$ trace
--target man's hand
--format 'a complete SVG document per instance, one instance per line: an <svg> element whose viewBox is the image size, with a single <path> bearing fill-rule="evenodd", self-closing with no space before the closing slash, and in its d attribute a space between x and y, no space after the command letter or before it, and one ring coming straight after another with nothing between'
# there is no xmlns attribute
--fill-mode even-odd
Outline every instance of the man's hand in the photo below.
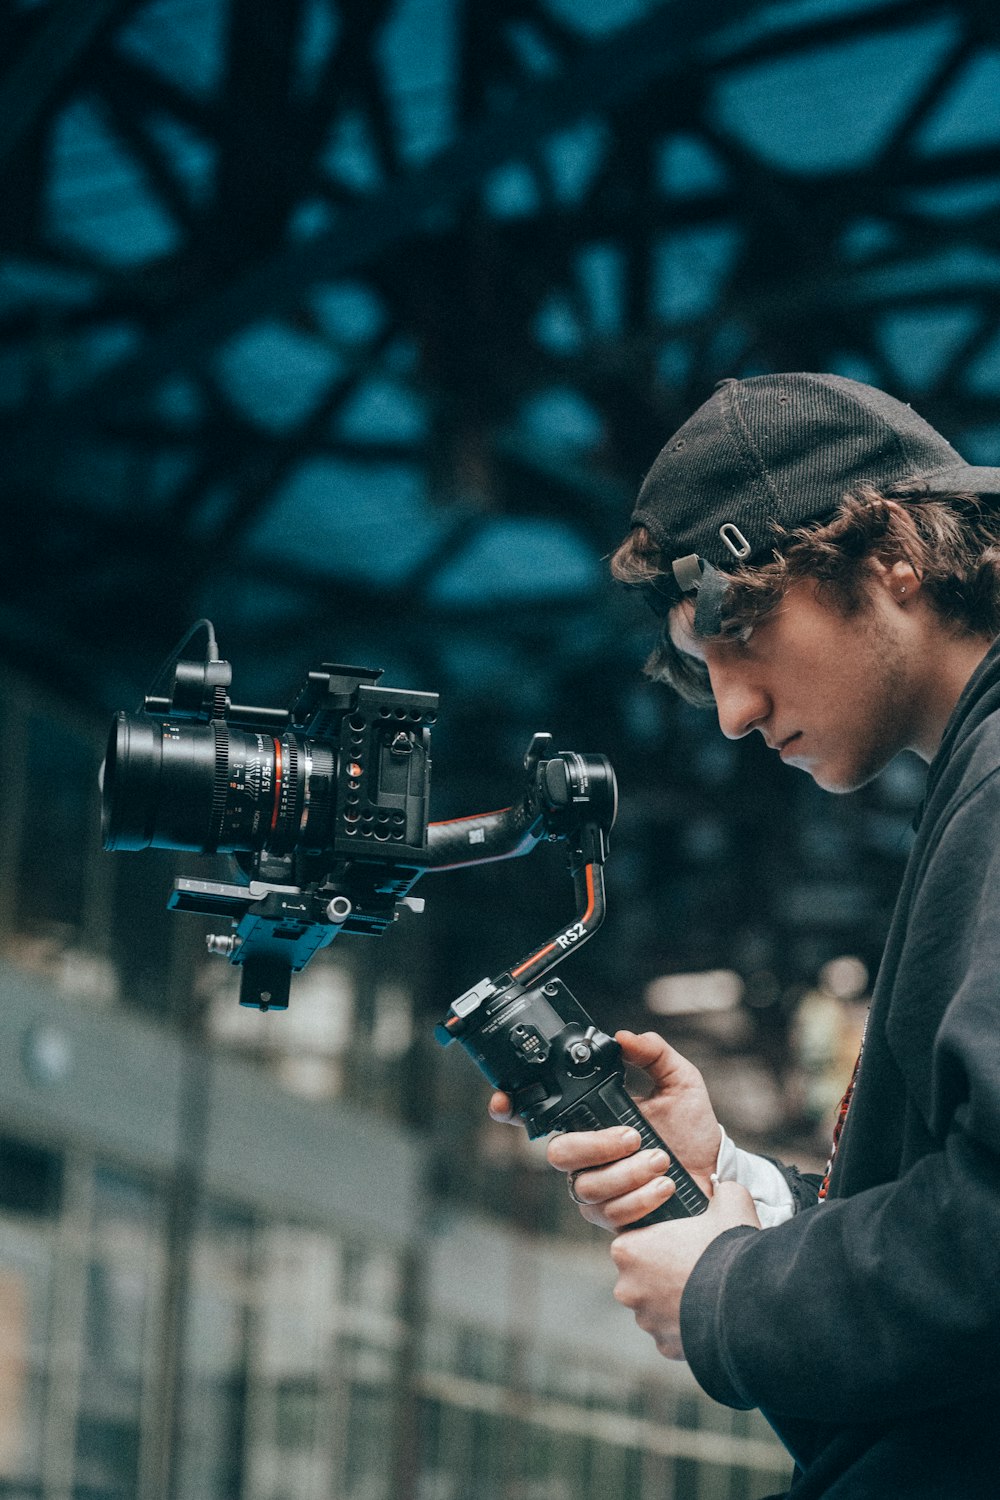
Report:
<svg viewBox="0 0 1000 1500"><path fill-rule="evenodd" d="M701 1215L629 1231L613 1240L610 1253L619 1273L613 1296L633 1312L638 1326L652 1336L660 1353L670 1359L684 1359L680 1333L680 1307L683 1291L693 1268L707 1246L724 1231L737 1225L760 1226L750 1193L734 1182L718 1183L708 1209Z"/></svg>
<svg viewBox="0 0 1000 1500"><path fill-rule="evenodd" d="M552 1137L547 1152L551 1165L573 1176L573 1189L583 1217L599 1226L616 1232L660 1205L675 1191L673 1181L663 1175L670 1160L664 1153L638 1149L642 1143L636 1130L625 1127L614 1127L600 1131L560 1134ZM720 1128L699 1071L656 1033L616 1032L625 1060L645 1070L653 1083L654 1093L638 1107L707 1194L712 1195L711 1175L715 1169L720 1143ZM499 1120L512 1120L511 1101L499 1092L491 1098L490 1113Z"/></svg>

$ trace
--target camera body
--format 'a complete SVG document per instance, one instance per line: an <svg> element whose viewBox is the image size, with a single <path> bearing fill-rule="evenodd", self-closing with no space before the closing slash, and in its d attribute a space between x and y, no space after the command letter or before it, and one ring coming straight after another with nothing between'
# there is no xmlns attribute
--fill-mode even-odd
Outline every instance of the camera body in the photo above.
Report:
<svg viewBox="0 0 1000 1500"><path fill-rule="evenodd" d="M166 847L233 856L235 883L185 879L176 881L171 908L227 917L235 930L209 940L209 947L242 966L241 1003L266 1008L287 1006L289 976L343 931L380 935L392 921L426 862L431 765L430 735L438 712L438 694L382 687L378 670L325 663L311 673L287 709L233 705L229 697L231 669L227 661L177 661L169 697L146 696L140 714L119 713L112 724L103 771L102 835L108 850Z"/></svg>
<svg viewBox="0 0 1000 1500"><path fill-rule="evenodd" d="M437 717L438 694L379 687L379 670L325 664L311 673L288 710L233 705L228 698L229 663L178 663L171 697L146 696L141 715L118 714L112 727L104 769L106 787L117 785L122 795L104 797L103 838L105 849L175 847L207 853L236 852L248 874L261 875L284 857L314 854L324 857L420 860L425 852L430 785L430 729Z"/></svg>
<svg viewBox="0 0 1000 1500"><path fill-rule="evenodd" d="M177 849L232 857L233 880L178 879L169 902L171 909L227 918L230 931L210 935L208 948L241 968L240 1003L264 1009L287 1007L290 976L342 933L381 935L406 906L419 910L423 903L409 893L423 873L527 854L542 838L572 842L588 818L609 829L617 806L614 774L605 757L553 751L551 735L535 735L524 758L525 781L513 805L498 811L429 824L432 728L438 711L438 694L383 687L380 670L325 663L310 673L287 708L241 706L230 701L231 666L218 657L211 622L201 621L185 636L137 714L119 713L111 725L103 770L102 837L107 850ZM197 629L206 628L210 643L203 662L181 657ZM169 670L173 674L167 695L155 691ZM576 925L558 940L569 944L577 938Z"/></svg>

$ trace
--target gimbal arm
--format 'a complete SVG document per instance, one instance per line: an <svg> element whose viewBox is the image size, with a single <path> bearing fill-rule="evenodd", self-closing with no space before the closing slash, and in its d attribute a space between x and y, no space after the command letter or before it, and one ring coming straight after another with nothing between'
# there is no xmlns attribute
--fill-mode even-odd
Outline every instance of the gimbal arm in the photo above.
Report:
<svg viewBox="0 0 1000 1500"><path fill-rule="evenodd" d="M542 839L569 841L580 845L578 864L584 859L583 828L593 825L587 847L600 851L594 857L604 863L604 838L614 822L617 809L617 790L613 769L605 756L552 751L552 735L541 733L534 736L523 760L527 776L520 800L506 809L429 824L426 852L420 863L428 871L447 869L517 857L531 852Z"/></svg>
<svg viewBox="0 0 1000 1500"><path fill-rule="evenodd" d="M499 978L483 981L454 1003L440 1029L446 1034L458 1035L468 1016L487 1000L512 986L527 989L597 930L605 917L606 907L603 867L607 852L606 837L616 813L616 789L613 769L604 757L567 754L560 758L567 769L567 785L576 787L576 795L558 800L558 810L549 811L549 838L566 838L577 909L576 918ZM542 771L549 786L556 784L554 777Z"/></svg>
<svg viewBox="0 0 1000 1500"><path fill-rule="evenodd" d="M626 1089L620 1043L598 1028L561 980L541 980L566 954L596 931L605 914L604 878L605 837L614 820L614 775L603 757L562 756L574 795L557 798L560 822L553 811L550 836L567 838L578 913L577 919L503 975L481 981L455 1000L434 1033L445 1047L457 1039L497 1090L505 1092L533 1138L557 1130L598 1130L622 1124L636 1130L644 1148L663 1148L669 1158L666 1174L674 1183L674 1194L630 1228L702 1213L708 1206L708 1197L639 1110ZM540 776L550 788L559 783L540 768Z"/></svg>

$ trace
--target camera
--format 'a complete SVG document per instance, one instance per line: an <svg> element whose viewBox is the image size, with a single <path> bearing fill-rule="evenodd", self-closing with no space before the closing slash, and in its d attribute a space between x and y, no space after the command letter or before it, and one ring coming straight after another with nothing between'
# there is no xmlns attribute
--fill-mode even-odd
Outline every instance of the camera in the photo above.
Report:
<svg viewBox="0 0 1000 1500"><path fill-rule="evenodd" d="M200 622L210 635L205 661L175 660L169 695L147 694L139 714L119 713L111 726L103 770L102 837L105 850L168 848L233 856L237 884L180 879L169 904L176 909L234 918L234 932L210 940L210 948L241 964L241 1004L286 1008L290 975L342 931L382 933L419 875L427 844L431 730L438 708L437 694L380 687L378 670L325 663L310 674L288 708L250 707L231 703L231 664L219 659L210 623Z"/></svg>
<svg viewBox="0 0 1000 1500"><path fill-rule="evenodd" d="M502 976L483 980L454 1002L435 1034L445 1046L457 1038L492 1084L508 1092L530 1135L627 1123L638 1129L645 1146L663 1145L626 1092L619 1045L599 1029L561 981L542 978L595 931L606 914L603 868L617 808L616 777L606 757L554 750L551 734L535 734L524 757L524 781L514 803L499 811L430 823L431 731L438 713L438 694L384 687L380 670L324 663L311 672L287 708L237 706L230 699L231 666L219 657L212 623L199 620L179 644L160 675L172 674L168 694L148 693L138 714L118 713L111 727L102 774L102 837L105 850L178 849L231 856L236 878L231 882L177 879L169 904L171 908L229 919L229 932L209 935L208 948L241 968L240 1004L266 1010L287 1008L291 975L342 933L381 935L404 907L423 907L409 892L422 874L527 854L543 839L565 843L577 905L574 918ZM641 1223L701 1213L709 1201L671 1153L675 1194ZM181 654L199 629L208 636L205 660L184 659Z"/></svg>
<svg viewBox="0 0 1000 1500"><path fill-rule="evenodd" d="M379 669L324 663L312 671L287 708L238 705L230 697L232 666L219 657L212 623L199 620L181 641L137 713L118 712L110 728L102 775L102 839L105 850L177 849L232 858L233 881L177 880L168 905L173 909L229 918L230 930L208 938L209 949L241 967L240 1003L265 1009L287 1007L290 975L342 933L381 935L405 907L423 906L410 892L425 872L523 855L544 839L569 838L588 809L609 828L617 805L614 773L605 757L553 751L551 735L535 735L524 758L525 781L516 800L503 810L430 824L431 733L438 712L438 694L383 686ZM209 640L203 661L182 655L200 629ZM567 948L578 940L575 928L560 935ZM165 694L155 691L164 676L170 679Z"/></svg>

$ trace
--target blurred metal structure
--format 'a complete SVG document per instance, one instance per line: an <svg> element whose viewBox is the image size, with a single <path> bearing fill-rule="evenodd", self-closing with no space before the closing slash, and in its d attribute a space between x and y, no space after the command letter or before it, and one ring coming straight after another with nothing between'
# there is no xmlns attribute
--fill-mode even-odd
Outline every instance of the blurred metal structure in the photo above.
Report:
<svg viewBox="0 0 1000 1500"><path fill-rule="evenodd" d="M21 497L47 563L50 639L99 647L90 692L101 692L99 660L124 651L117 622L130 618L129 649L155 656L173 621L230 568L243 587L294 593L277 622L263 597L246 637L269 647L352 617L378 637L394 604L428 640L459 604L487 631L489 609L470 581L441 583L503 516L545 518L599 549L618 537L633 485L665 436L720 375L750 368L849 368L914 396L960 442L996 425L997 109L984 122L978 99L994 99L996 20L981 3L694 7L681 0L658 4L307 0L123 0L98 6L8 4L4 20L6 205L0 283L6 448L14 453L9 498ZM375 519L359 485L379 477L381 563L370 571L337 554L314 509L320 494L345 542ZM400 535L417 485L424 537ZM515 567L532 567L527 533Z"/></svg>
<svg viewBox="0 0 1000 1500"><path fill-rule="evenodd" d="M824 0L820 3L696 5L685 0L111 0L82 9L64 0L9 0L0 19L4 223L0 231L0 433L6 458L5 548L0 570L0 649L91 711L131 699L188 620L211 614L252 699L288 691L314 655L377 659L396 682L443 692L449 813L500 781L537 727L611 753L623 782L618 939L604 938L608 984L617 980L623 943L635 956L622 1005L640 1012L641 982L666 969L729 965L754 978L756 1017L840 951L876 958L919 776L909 769L838 809L748 746L714 746L708 721L637 685L649 625L603 581L599 559L621 536L636 483L670 430L727 374L786 367L836 369L910 396L972 459L994 454L1000 437L998 18L982 0Z"/></svg>

